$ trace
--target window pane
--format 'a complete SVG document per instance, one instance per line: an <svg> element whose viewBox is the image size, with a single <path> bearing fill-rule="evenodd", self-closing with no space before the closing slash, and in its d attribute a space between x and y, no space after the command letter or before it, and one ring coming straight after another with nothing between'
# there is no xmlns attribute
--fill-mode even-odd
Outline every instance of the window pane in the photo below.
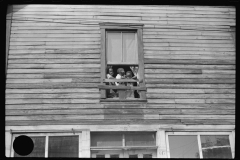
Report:
<svg viewBox="0 0 240 160"><path fill-rule="evenodd" d="M201 143L203 151L203 157L206 158L232 158L231 150L230 146L229 137L228 135L208 135L204 136L200 136L201 140ZM229 146L227 147L220 147L222 146ZM203 149L206 148L208 149Z"/></svg>
<svg viewBox="0 0 240 160"><path fill-rule="evenodd" d="M204 149L203 150L203 158L232 158L231 149L230 147L220 147L220 148Z"/></svg>
<svg viewBox="0 0 240 160"><path fill-rule="evenodd" d="M152 158L152 154L143 154L143 158Z"/></svg>
<svg viewBox="0 0 240 160"><path fill-rule="evenodd" d="M136 33L123 33L123 62L131 62L136 63L138 62L137 49L136 41L135 36Z"/></svg>
<svg viewBox="0 0 240 160"><path fill-rule="evenodd" d="M107 62L122 62L122 44L121 33L119 32L117 33L107 33Z"/></svg>
<svg viewBox="0 0 240 160"><path fill-rule="evenodd" d="M91 146L95 147L112 146L122 146L122 134L120 133L91 133Z"/></svg>
<svg viewBox="0 0 240 160"><path fill-rule="evenodd" d="M138 158L138 155L136 154L132 155L129 155L129 158Z"/></svg>
<svg viewBox="0 0 240 160"><path fill-rule="evenodd" d="M105 158L105 155L96 155L96 158Z"/></svg>
<svg viewBox="0 0 240 160"><path fill-rule="evenodd" d="M156 144L155 133L126 133L125 136L125 145L128 146L155 146Z"/></svg>
<svg viewBox="0 0 240 160"><path fill-rule="evenodd" d="M45 137L41 136L42 137L29 137L33 140L34 146L33 150L29 155L25 156L18 155L18 154L14 152L14 157L45 157Z"/></svg>
<svg viewBox="0 0 240 160"><path fill-rule="evenodd" d="M199 155L198 145L197 136L177 136L169 135L169 144L170 154L170 158L197 158L201 157Z"/></svg>
<svg viewBox="0 0 240 160"><path fill-rule="evenodd" d="M110 155L110 158L119 158L119 155L117 154L112 154L114 155Z"/></svg>
<svg viewBox="0 0 240 160"><path fill-rule="evenodd" d="M230 146L229 137L230 136L224 135L205 135L207 136L203 135L205 136L200 136L201 140L202 149L203 148L215 146Z"/></svg>
<svg viewBox="0 0 240 160"><path fill-rule="evenodd" d="M79 148L78 143L79 145L79 136L49 136L49 144L48 157L78 157Z"/></svg>

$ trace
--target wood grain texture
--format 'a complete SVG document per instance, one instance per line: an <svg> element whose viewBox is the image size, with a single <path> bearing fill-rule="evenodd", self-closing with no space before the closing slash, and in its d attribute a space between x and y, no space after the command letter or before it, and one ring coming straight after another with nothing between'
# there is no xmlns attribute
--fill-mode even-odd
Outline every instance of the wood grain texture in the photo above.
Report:
<svg viewBox="0 0 240 160"><path fill-rule="evenodd" d="M11 34L9 38L8 64L5 95L6 95L6 125L23 126L54 125L141 125L149 126L162 124L171 125L196 126L203 125L224 126L235 125L236 54L234 32L231 28L236 25L236 8L229 6L159 6L155 5L149 6L138 5L134 6L108 5L29 5L13 5L13 14L11 20ZM110 99L100 100L100 96L105 99L105 90L110 86L105 86L103 82L106 77L105 36L105 30L114 29L115 26L119 29L131 29L138 30L139 74L142 80L140 86L142 100L117 100ZM99 91L99 86L104 89Z"/></svg>
<svg viewBox="0 0 240 160"><path fill-rule="evenodd" d="M7 74L8 62L9 48L11 45L9 44L10 42L11 26L12 21L11 18L12 20L13 5L8 5L7 9L7 13L6 18L7 19L6 22L6 51L5 53L6 57L5 64L5 75Z"/></svg>

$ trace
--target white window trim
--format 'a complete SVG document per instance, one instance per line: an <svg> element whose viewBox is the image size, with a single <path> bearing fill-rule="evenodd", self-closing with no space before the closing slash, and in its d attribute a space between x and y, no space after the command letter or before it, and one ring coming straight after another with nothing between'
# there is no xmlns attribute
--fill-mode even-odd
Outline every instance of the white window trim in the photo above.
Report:
<svg viewBox="0 0 240 160"><path fill-rule="evenodd" d="M11 149L11 157L14 157L14 155L13 142L15 138L22 135L31 136L39 136L46 137L45 140L45 158L48 158L48 144L49 136L74 136L78 135L79 137L79 154L78 152L79 158L83 158L79 156L81 156L81 149L80 151L81 143L82 139L81 138L82 133L81 132L77 132L75 133L18 133L14 134L14 132L12 136Z"/></svg>
<svg viewBox="0 0 240 160"><path fill-rule="evenodd" d="M201 143L200 139L200 135L227 135L229 136L229 140L232 154L232 158L236 157L235 156L234 139L235 133L233 132L179 132L175 131L177 132L166 132L166 136L167 150L167 158L171 158L170 155L169 140L168 136L171 135L195 135L197 136L198 144L200 159L203 159Z"/></svg>

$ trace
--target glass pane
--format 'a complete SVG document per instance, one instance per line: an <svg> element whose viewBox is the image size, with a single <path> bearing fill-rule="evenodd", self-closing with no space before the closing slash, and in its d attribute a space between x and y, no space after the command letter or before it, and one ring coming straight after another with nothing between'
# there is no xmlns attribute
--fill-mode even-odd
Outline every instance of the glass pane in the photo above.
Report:
<svg viewBox="0 0 240 160"><path fill-rule="evenodd" d="M91 146L95 147L112 146L122 146L122 134L120 133L91 133Z"/></svg>
<svg viewBox="0 0 240 160"><path fill-rule="evenodd" d="M136 33L123 33L123 62L133 62L137 63L138 62L137 49L136 41L135 36Z"/></svg>
<svg viewBox="0 0 240 160"><path fill-rule="evenodd" d="M49 144L48 157L78 157L79 148L78 143L79 145L79 136L49 136Z"/></svg>
<svg viewBox="0 0 240 160"><path fill-rule="evenodd" d="M96 158L105 158L105 155L96 155Z"/></svg>
<svg viewBox="0 0 240 160"><path fill-rule="evenodd" d="M228 135L203 135L205 136L200 136L201 140L201 142L202 148L205 148L215 146L230 146L229 137Z"/></svg>
<svg viewBox="0 0 240 160"><path fill-rule="evenodd" d="M119 158L119 155L117 154L112 154L114 155L110 155L110 158Z"/></svg>
<svg viewBox="0 0 240 160"><path fill-rule="evenodd" d="M125 145L128 146L155 146L156 144L155 133L126 133L125 136Z"/></svg>
<svg viewBox="0 0 240 160"><path fill-rule="evenodd" d="M230 146L229 137L228 135L203 135L205 136L200 136L201 140L201 143L203 151L203 157L206 158L232 158L231 150ZM220 147L222 146L228 146L226 147ZM206 148L208 149L203 149Z"/></svg>
<svg viewBox="0 0 240 160"><path fill-rule="evenodd" d="M41 136L42 137L29 137L33 140L34 146L33 150L29 155L25 156L22 156L14 152L14 157L45 157L45 137Z"/></svg>
<svg viewBox="0 0 240 160"><path fill-rule="evenodd" d="M232 158L231 148L229 147L220 147L220 148L204 149L203 150L203 158Z"/></svg>
<svg viewBox="0 0 240 160"><path fill-rule="evenodd" d="M117 33L107 33L107 62L122 62L122 44L121 33L119 32Z"/></svg>
<svg viewBox="0 0 240 160"><path fill-rule="evenodd" d="M138 155L136 154L132 155L129 155L129 158L138 158Z"/></svg>
<svg viewBox="0 0 240 160"><path fill-rule="evenodd" d="M199 154L198 145L197 136L189 136L191 135L184 136L170 135L168 136L169 140L170 158L200 158Z"/></svg>
<svg viewBox="0 0 240 160"><path fill-rule="evenodd" d="M152 154L143 154L143 158L152 158Z"/></svg>

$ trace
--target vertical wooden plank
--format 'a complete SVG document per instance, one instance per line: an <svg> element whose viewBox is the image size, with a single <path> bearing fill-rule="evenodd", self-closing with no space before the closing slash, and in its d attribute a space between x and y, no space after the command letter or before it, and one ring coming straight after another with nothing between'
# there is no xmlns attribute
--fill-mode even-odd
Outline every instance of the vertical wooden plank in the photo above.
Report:
<svg viewBox="0 0 240 160"><path fill-rule="evenodd" d="M139 66L138 75L139 73L140 86L145 86L144 70L144 57L143 48L142 33L142 28L140 28L137 30L137 34L138 40L137 38L138 46L138 60ZM140 98L142 99L146 99L146 91L141 91L140 94Z"/></svg>
<svg viewBox="0 0 240 160"><path fill-rule="evenodd" d="M6 131L5 134L5 156L7 157L11 157L11 148L12 134L10 132Z"/></svg>
<svg viewBox="0 0 240 160"><path fill-rule="evenodd" d="M80 133L79 136L79 156L77 157L81 158L82 156L82 148L81 150L82 142L82 133Z"/></svg>
<svg viewBox="0 0 240 160"><path fill-rule="evenodd" d="M45 144L45 158L48 158L48 148L49 144L48 146L49 140L49 136L47 134Z"/></svg>
<svg viewBox="0 0 240 160"><path fill-rule="evenodd" d="M106 36L105 29L103 28L101 28L101 84L104 85L103 80L104 78L105 80L106 74L106 52L105 54L106 47L105 49L106 45L106 39L105 41ZM102 89L101 90L101 98L106 98L106 90Z"/></svg>
<svg viewBox="0 0 240 160"><path fill-rule="evenodd" d="M199 132L197 136L198 142L199 153L201 160L203 157L202 151L201 142L200 135Z"/></svg>
<svg viewBox="0 0 240 160"><path fill-rule="evenodd" d="M156 145L158 146L157 153L157 158L167 158L167 148L166 141L165 130L159 130L157 131L156 140L157 144Z"/></svg>
<svg viewBox="0 0 240 160"><path fill-rule="evenodd" d="M82 131L81 138L81 146L78 147L81 147L81 151L82 155L81 155L82 157L80 158L90 158L91 154L90 153L90 131L88 130L84 131Z"/></svg>
<svg viewBox="0 0 240 160"><path fill-rule="evenodd" d="M229 137L230 141L230 143L232 154L232 158L235 158L235 131L232 131L232 132Z"/></svg>
<svg viewBox="0 0 240 160"><path fill-rule="evenodd" d="M6 22L6 59L5 72L5 76L7 72L7 66L8 58L9 48L10 38L11 28L12 18L12 14L13 6L11 5L9 5L7 9L7 13L6 18L7 19Z"/></svg>

